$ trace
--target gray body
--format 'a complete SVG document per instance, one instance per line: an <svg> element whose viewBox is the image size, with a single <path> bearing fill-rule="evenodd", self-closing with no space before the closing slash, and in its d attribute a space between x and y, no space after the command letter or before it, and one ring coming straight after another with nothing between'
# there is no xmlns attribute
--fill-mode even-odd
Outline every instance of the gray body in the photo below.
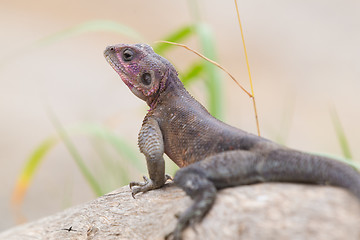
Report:
<svg viewBox="0 0 360 240"><path fill-rule="evenodd" d="M130 183L133 195L143 192L162 187L169 177L165 173L164 152L181 168L175 175L174 182L186 192L194 201L193 205L180 215L175 230L166 237L181 240L181 233L186 227L199 221L204 217L215 201L217 190L226 187L263 182L286 182L305 183L340 186L349 190L360 200L360 174L351 167L332 159L305 153L287 148L263 138L243 131L228 125L210 115L207 110L188 93L179 79L173 66L165 59L154 53L149 46L142 44L130 45L123 44L108 47L105 52L107 60L134 94L148 103L150 109L143 122L138 139L140 151L145 155L150 179L144 177L145 182L134 182Z"/></svg>

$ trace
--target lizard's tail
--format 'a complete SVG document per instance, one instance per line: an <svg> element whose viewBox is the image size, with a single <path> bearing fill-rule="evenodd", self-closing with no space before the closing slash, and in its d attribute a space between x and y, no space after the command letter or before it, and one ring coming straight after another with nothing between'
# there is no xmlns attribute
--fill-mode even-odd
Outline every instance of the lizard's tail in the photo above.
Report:
<svg viewBox="0 0 360 240"><path fill-rule="evenodd" d="M350 190L360 201L360 173L351 166L336 160L320 156L312 155L289 149L279 149L272 151L266 155L265 160L255 161L258 163L254 166L258 176L267 182L275 181L278 182L296 182L329 185L341 187Z"/></svg>

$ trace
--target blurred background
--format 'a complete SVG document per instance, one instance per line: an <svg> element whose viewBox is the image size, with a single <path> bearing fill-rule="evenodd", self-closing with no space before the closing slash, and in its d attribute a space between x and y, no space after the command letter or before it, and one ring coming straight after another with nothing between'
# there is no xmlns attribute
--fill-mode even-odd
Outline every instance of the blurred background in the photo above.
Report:
<svg viewBox="0 0 360 240"><path fill-rule="evenodd" d="M240 83L250 90L234 1L172 1L162 0L142 1L138 0L128 1L59 1L20 1L0 1L0 137L0 215L0 231L8 228L25 219L29 221L54 213L70 206L94 199L96 194L108 192L126 184L130 180L141 180L141 176L146 173L145 160L137 151L137 135L147 108L143 102L132 94L104 59L102 53L107 45L118 43L133 43L141 41L155 46L154 41L163 40L187 26L194 26L193 32L181 33L179 40L193 48L211 55L234 75ZM360 157L358 145L360 141L360 57L360 2L355 0L281 1L245 0L238 3L243 26L258 108L262 136L296 149L344 157L344 146L349 149L345 154L358 161ZM191 93L227 123L256 134L256 127L251 100L223 72L216 72L215 93L211 93L205 74L200 74L187 85ZM183 48L173 48L161 51L182 73L192 69L195 63L203 63L198 57ZM30 178L24 180L28 185L23 190L24 198L11 200L19 179L26 164L34 164L25 171L33 173ZM57 135L65 130L69 140L66 147ZM87 171L95 179L96 185L84 177ZM172 174L176 168L171 167L168 171ZM79 158L86 169L80 167Z"/></svg>

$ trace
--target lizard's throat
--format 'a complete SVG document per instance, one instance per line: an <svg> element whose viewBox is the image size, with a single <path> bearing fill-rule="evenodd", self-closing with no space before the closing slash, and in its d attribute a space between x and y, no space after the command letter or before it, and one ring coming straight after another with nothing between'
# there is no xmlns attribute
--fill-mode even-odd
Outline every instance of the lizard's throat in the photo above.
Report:
<svg viewBox="0 0 360 240"><path fill-rule="evenodd" d="M117 72L124 83L128 86L131 91L133 91L134 87L132 83L129 81L124 68L121 64L117 63L117 61L113 59L114 58L110 55L106 55L106 59L112 68ZM136 95L138 94L133 93Z"/></svg>
<svg viewBox="0 0 360 240"><path fill-rule="evenodd" d="M160 88L157 92L150 96L145 100L150 108L150 110L154 109L160 100L160 97L161 93Z"/></svg>

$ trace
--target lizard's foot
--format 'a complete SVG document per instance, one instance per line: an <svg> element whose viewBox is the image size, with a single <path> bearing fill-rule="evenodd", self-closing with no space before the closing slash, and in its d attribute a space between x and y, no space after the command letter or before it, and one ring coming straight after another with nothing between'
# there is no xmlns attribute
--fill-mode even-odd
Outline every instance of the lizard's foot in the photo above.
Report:
<svg viewBox="0 0 360 240"><path fill-rule="evenodd" d="M208 179L205 176L201 171L188 167L179 170L176 174L174 181L176 185L182 188L194 201L193 205L184 212L178 216L178 221L174 231L164 237L168 240L178 240L182 239L182 233L184 229L190 226L194 228L195 225L202 220L213 204L215 200L216 196L216 189L214 184Z"/></svg>
<svg viewBox="0 0 360 240"><path fill-rule="evenodd" d="M156 182L150 179L145 176L143 176L144 182L130 182L129 186L132 191L132 197L135 198L135 195L138 193L143 192L143 193L148 191L151 190L159 188L163 186L167 180L172 180L171 176L166 174L163 182L156 183Z"/></svg>
<svg viewBox="0 0 360 240"><path fill-rule="evenodd" d="M175 217L179 219L178 220L177 224L174 230L165 236L165 240L181 240L182 238L182 231L187 227L192 227L195 232L197 230L194 228L195 224L201 222L204 216L204 214L198 212L198 214L193 212L194 211L193 207L192 207L188 209L188 210L181 214L176 214Z"/></svg>

